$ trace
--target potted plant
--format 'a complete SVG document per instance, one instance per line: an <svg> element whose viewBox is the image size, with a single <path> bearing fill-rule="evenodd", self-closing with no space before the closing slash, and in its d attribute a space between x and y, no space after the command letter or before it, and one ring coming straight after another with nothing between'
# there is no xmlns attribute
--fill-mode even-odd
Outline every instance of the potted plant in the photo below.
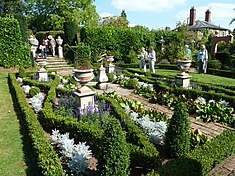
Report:
<svg viewBox="0 0 235 176"><path fill-rule="evenodd" d="M93 70L90 62L90 58L91 54L90 47L82 43L80 43L76 46L74 54L75 62L75 67L77 67L73 70L74 72L74 76L75 80L76 80L81 83L85 83L84 84L90 81L94 78Z"/></svg>
<svg viewBox="0 0 235 176"><path fill-rule="evenodd" d="M180 58L181 59L177 60L178 64L179 65L177 65L181 72L181 73L176 75L181 76L187 76L189 75L185 72L190 68L192 60L191 59L188 55L188 47L186 44L184 48L182 46L179 52L178 53L178 54Z"/></svg>

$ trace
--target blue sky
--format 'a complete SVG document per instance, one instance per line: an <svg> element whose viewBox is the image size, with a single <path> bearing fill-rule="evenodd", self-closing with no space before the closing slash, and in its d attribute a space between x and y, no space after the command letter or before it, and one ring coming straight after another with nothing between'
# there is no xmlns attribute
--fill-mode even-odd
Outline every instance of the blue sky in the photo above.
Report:
<svg viewBox="0 0 235 176"><path fill-rule="evenodd" d="M187 17L189 17L189 11L192 6L194 6L196 10L196 20L205 20L205 13L208 8L211 12L211 20L213 24L232 30L235 28L235 22L229 25L231 19L235 17L235 0L172 0L95 0L94 4L98 12L101 17L108 16L119 16L122 10L122 9L126 11L130 26L139 25L148 26L146 27L152 28L159 29L157 28L164 29L167 25L173 29L178 21L183 22L187 22Z"/></svg>

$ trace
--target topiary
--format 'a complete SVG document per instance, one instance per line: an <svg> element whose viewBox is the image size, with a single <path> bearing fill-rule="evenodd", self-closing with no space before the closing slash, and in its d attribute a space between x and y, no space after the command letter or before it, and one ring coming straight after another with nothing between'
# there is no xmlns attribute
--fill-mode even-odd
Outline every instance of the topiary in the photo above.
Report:
<svg viewBox="0 0 235 176"><path fill-rule="evenodd" d="M26 76L25 69L25 68L21 66L19 69L19 75L17 75L21 78L24 78Z"/></svg>
<svg viewBox="0 0 235 176"><path fill-rule="evenodd" d="M182 103L177 104L174 109L175 109L174 113L170 122L165 136L166 136L165 141L165 146L166 150L171 157L178 157L183 156L189 151L190 147L190 137L189 126L190 128L189 121L189 115L186 107L184 103L180 102Z"/></svg>
<svg viewBox="0 0 235 176"><path fill-rule="evenodd" d="M98 171L99 172L101 176L105 175L110 176L127 176L129 175L130 155L130 151L127 144L125 136L125 134L122 130L121 126L118 120L112 118L108 123L104 133L105 134L102 140L100 149L99 158L98 160L100 164L97 166L99 166Z"/></svg>
<svg viewBox="0 0 235 176"><path fill-rule="evenodd" d="M30 97L32 97L40 93L40 88L36 87L37 86L32 86L30 90L29 89L29 93Z"/></svg>
<svg viewBox="0 0 235 176"><path fill-rule="evenodd" d="M219 60L209 60L208 63L208 68L217 69L219 70L221 68L222 64Z"/></svg>

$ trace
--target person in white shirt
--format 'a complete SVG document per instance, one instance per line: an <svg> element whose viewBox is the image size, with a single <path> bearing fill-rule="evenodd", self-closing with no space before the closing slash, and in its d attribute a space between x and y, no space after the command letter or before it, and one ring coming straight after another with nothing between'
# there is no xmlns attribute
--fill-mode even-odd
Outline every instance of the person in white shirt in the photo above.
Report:
<svg viewBox="0 0 235 176"><path fill-rule="evenodd" d="M150 46L149 51L148 57L149 61L150 72L155 73L155 68L154 67L156 60L156 54L153 48L153 46Z"/></svg>
<svg viewBox="0 0 235 176"><path fill-rule="evenodd" d="M206 49L205 45L201 45L200 50L198 52L198 57L197 55L199 69L199 73L206 73L207 69L208 55L208 53Z"/></svg>
<svg viewBox="0 0 235 176"><path fill-rule="evenodd" d="M139 55L140 59L140 70L144 69L144 72L146 72L146 63L148 55L147 50L146 52L144 47L142 47L141 50L140 57Z"/></svg>

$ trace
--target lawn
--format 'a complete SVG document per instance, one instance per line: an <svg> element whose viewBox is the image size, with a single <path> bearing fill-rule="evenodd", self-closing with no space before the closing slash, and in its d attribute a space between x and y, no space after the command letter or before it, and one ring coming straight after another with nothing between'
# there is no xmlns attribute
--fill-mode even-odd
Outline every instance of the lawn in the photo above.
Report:
<svg viewBox="0 0 235 176"><path fill-rule="evenodd" d="M20 131L20 128L19 121L14 110L13 104L7 81L7 73L0 73L0 108L0 148L0 175L3 176L23 176L27 175L26 172L27 167L24 158L23 145L23 141L22 139L23 137Z"/></svg>
<svg viewBox="0 0 235 176"><path fill-rule="evenodd" d="M197 82L212 84L226 86L235 86L235 79L223 77L207 74L189 73L190 76L192 76L191 80L194 81L199 81ZM155 70L157 74L163 76L176 76L177 73L180 73L180 71L175 70L157 69Z"/></svg>

